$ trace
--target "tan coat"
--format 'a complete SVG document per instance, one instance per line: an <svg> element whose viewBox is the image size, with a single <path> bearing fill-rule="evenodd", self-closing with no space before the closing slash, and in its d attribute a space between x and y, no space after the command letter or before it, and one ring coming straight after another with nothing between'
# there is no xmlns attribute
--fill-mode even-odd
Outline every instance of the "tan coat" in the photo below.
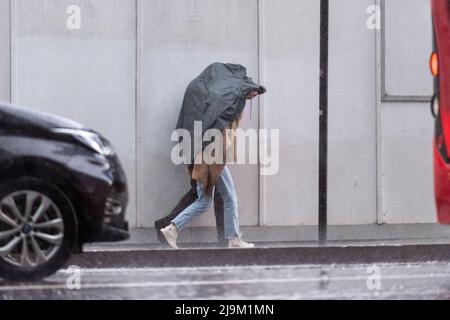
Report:
<svg viewBox="0 0 450 320"><path fill-rule="evenodd" d="M203 153L198 155L194 165L190 167L189 173L192 179L202 183L204 186L207 194L211 196L215 186L230 156L230 152L232 152L233 161L236 161L237 152L236 143L236 131L244 113L241 113L238 118L233 121L230 126L224 129L222 133L223 137L223 161L220 163L206 164L212 161L200 161L203 157Z"/></svg>

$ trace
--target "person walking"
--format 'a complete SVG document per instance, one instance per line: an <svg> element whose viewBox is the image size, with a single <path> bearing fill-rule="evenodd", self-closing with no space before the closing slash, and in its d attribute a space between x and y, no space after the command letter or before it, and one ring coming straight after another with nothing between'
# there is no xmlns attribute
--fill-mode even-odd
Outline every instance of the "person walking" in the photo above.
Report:
<svg viewBox="0 0 450 320"><path fill-rule="evenodd" d="M185 130L194 135L194 122L200 121L204 130L202 136L208 129L215 129L222 132L223 144L223 161L213 163L205 161L203 153L208 144L204 144L200 153L195 153L195 148L191 145L191 164L189 172L191 179L196 180L197 199L179 214L165 227L159 230L163 237L172 248L177 249L177 240L179 232L192 222L192 220L206 212L212 205L212 197L214 190L218 191L223 201L224 219L224 236L228 241L228 248L253 248L254 244L248 243L242 240L239 225L238 204L237 195L232 176L227 164L228 157L231 151L236 157L236 143L234 134L242 117L246 101L254 98L259 94L263 94L267 91L263 86L257 85L252 79L248 77L246 68L240 65L233 64L213 63L200 76L190 83L186 92L179 118L177 128Z"/></svg>

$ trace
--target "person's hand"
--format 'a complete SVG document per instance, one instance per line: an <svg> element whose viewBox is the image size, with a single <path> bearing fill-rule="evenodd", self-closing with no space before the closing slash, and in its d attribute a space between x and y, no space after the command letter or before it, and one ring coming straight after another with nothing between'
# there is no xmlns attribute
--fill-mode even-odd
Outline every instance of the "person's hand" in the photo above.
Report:
<svg viewBox="0 0 450 320"><path fill-rule="evenodd" d="M258 95L258 92L256 90L252 90L247 96L246 99L249 100L253 99L254 98Z"/></svg>

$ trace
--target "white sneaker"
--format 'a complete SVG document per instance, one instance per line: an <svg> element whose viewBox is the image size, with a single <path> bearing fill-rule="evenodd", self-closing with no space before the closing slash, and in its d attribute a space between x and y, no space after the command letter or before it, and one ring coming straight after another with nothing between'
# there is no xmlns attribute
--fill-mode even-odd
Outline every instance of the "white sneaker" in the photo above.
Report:
<svg viewBox="0 0 450 320"><path fill-rule="evenodd" d="M176 242L177 241L178 233L176 226L174 224L170 224L170 225L160 230L161 232L164 236L169 245L174 249L178 249Z"/></svg>
<svg viewBox="0 0 450 320"><path fill-rule="evenodd" d="M229 239L229 243L228 247L231 248L244 248L246 249L251 248L255 248L255 245L252 243L247 243L242 240L242 239L239 238Z"/></svg>

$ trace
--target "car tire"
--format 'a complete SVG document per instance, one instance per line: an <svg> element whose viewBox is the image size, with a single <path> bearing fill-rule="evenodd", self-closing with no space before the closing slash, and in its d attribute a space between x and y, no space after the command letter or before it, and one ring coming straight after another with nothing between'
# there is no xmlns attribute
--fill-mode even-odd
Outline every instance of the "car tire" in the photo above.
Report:
<svg viewBox="0 0 450 320"><path fill-rule="evenodd" d="M68 198L55 186L47 182L33 178L23 178L18 180L11 181L0 185L0 239L0 277L7 281L33 281L42 279L53 274L65 265L75 248L78 230L75 212ZM14 210L14 205L18 210L21 215L17 215L17 210ZM13 234L18 229L17 233Z"/></svg>

